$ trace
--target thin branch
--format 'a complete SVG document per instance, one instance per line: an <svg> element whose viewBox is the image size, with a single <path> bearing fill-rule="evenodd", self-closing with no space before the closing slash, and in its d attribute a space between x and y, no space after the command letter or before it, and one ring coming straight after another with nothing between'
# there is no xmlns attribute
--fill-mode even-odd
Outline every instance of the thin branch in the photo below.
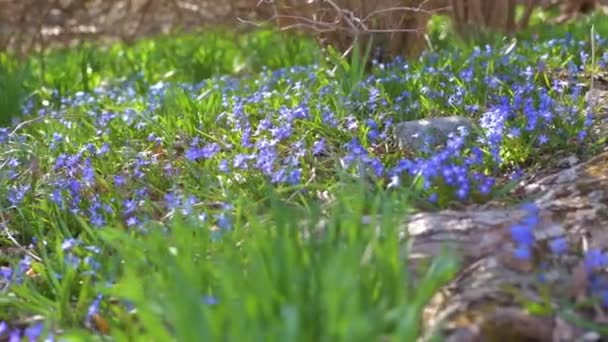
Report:
<svg viewBox="0 0 608 342"><path fill-rule="evenodd" d="M40 116L33 119L24 121L20 123L13 129L9 135L9 137L11 137L15 135L18 130L29 124L37 121L42 119L43 117L44 116Z"/></svg>
<svg viewBox="0 0 608 342"><path fill-rule="evenodd" d="M17 247L21 249L28 255L38 262L42 262L42 258L41 258L37 255L26 248L20 244L12 234L9 229L2 211L0 211L0 217L1 223L7 238Z"/></svg>
<svg viewBox="0 0 608 342"><path fill-rule="evenodd" d="M320 21L300 16L288 15L282 15L276 14L264 22L266 22L278 19L292 19L298 23L282 27L281 30L288 30L296 28L300 28L309 29L318 33L322 33L336 31L349 31L356 35L363 33L399 33L418 32L418 29L371 29L367 27L366 23L374 16L390 12L401 11L408 11L429 14L435 13L449 9L452 6L446 6L431 10L423 9L424 5L430 0L425 0L422 4L417 7L409 7L405 6L380 9L372 12L362 18L355 16L353 12L342 8L331 0L321 0L330 6L336 13L336 20L329 22ZM265 3L273 3L273 1L263 0L259 0L258 5ZM258 24L238 18L240 22L253 24L259 26ZM346 23L346 28L339 25L342 22Z"/></svg>
<svg viewBox="0 0 608 342"><path fill-rule="evenodd" d="M407 7L409 6L394 7L376 10L371 12L361 20L364 22L368 21L371 17L388 12L405 11L428 14L431 15L442 11L447 10L452 8L452 6L447 6L441 7L436 9L428 10L421 8L424 5L422 4L417 7Z"/></svg>

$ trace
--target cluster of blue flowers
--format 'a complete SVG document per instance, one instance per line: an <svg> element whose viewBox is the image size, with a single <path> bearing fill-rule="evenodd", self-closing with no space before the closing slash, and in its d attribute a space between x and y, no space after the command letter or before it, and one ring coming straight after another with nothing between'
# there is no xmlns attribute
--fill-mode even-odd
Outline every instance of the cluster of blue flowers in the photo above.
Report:
<svg viewBox="0 0 608 342"><path fill-rule="evenodd" d="M326 76L321 66L297 67L262 73L252 80L221 77L193 85L160 83L151 85L146 95L140 96L131 82L59 99L59 109L48 106L40 108L39 114L62 124L66 131L51 133L50 149L55 152L53 173L47 176L53 180L49 195L57 205L76 214L88 216L94 226L104 226L107 217L122 211L125 221L133 225L145 219L135 214L139 202L148 199L147 189L133 189L130 198L103 200L95 195L85 196L87 190L95 187L99 174L100 164L109 153L127 156L119 173L113 176L115 187L128 188L124 180L145 180L148 173L160 167L167 178L174 179L183 173L184 164L173 159L164 159L154 150L169 150L172 143L153 127L161 120L164 100L178 88L195 100L206 101L201 93L210 93L221 101L213 122L219 129L198 124L197 131L216 136L211 140L193 134L184 155L190 164L209 159L223 173L242 177L253 170L275 184L300 184L311 177L308 166L333 143L344 168L365 166L376 178L387 177L402 185L403 177L422 176L429 199L433 200L446 187L453 189L452 196L465 201L475 194L488 195L492 191L507 148L514 145L540 147L571 136L583 142L592 120L581 116L581 88L565 86L557 80L549 89L533 79L544 70L546 61L533 69L522 55L514 54L501 57L500 52L488 46L474 49L468 58L459 57L459 52L425 55L425 65L418 69L398 59L388 65L379 64L354 95L339 92L339 80ZM476 117L483 133L472 146L464 141L473 132L462 132L453 136L445 149L412 159L394 160L371 154L371 148L388 140L393 121L416 118L424 106ZM67 113L81 107L90 117L95 128L95 138L77 148L66 141L70 132L82 128L81 118L71 118ZM13 182L7 196L12 206L19 206L30 186ZM23 166L17 158L11 158L3 176L16 175ZM146 141L134 140L125 126L146 133ZM123 110L110 112L103 107L109 100ZM458 57L465 66L458 68L445 60ZM572 72L579 72L584 65L577 66L570 62ZM331 136L352 136L341 143ZM312 129L320 124L327 128L319 133ZM323 89L319 94L311 94L310 89ZM117 203L129 203L129 207L119 208ZM548 41L545 46L563 46ZM491 60L494 72L487 72ZM230 139L235 133L241 141Z"/></svg>
<svg viewBox="0 0 608 342"><path fill-rule="evenodd" d="M581 89L575 85L555 80L551 86L539 85L535 78L544 72L547 64L563 57L571 47L581 45L568 38L521 47L546 52L537 62L514 52L507 54L489 46L475 48L468 57L457 50L424 55L422 67L417 68L398 58L390 64L377 64L373 72L352 95L340 91L340 80L327 75L325 69L318 65L282 69L240 79L223 76L192 85L160 83L151 85L145 95L138 92L133 80L111 87L100 87L89 93L79 92L69 97L60 97L58 92L51 94L59 106L36 103L32 98L25 108L38 108L39 115L64 127L61 132L54 132L48 139L51 154L47 160L54 168L45 175L46 195L61 209L86 217L92 225L100 227L119 214L129 226L141 224L147 216L139 211L151 198L150 189L134 185L145 183L149 174L161 169L167 180L183 177L187 164L208 161L222 173L234 179L245 179L255 173L276 184L299 185L311 177L311 165L328 150L337 151L343 167L347 169L363 167L377 178L390 178L392 187L421 175L429 200L434 201L441 195L466 200L474 194L489 195L505 162L505 151L514 146L538 148L571 138L585 141L592 120L581 115ZM395 121L417 118L424 109L448 111L477 118L483 132L472 145L465 142L472 132L454 134L444 149L411 159L396 160L372 153L372 146L386 142ZM166 158L154 151L168 151L174 142L155 128L166 119L162 113L167 97L174 96L177 88L195 101L218 101L216 120L202 120L217 127L197 123L184 154L185 162L178 158ZM27 181L21 182L17 176L27 165L23 163L24 156L7 155L1 176L9 185L6 197L10 206L19 207L31 189ZM75 146L69 134L83 128L83 118L68 114L78 110L85 112L94 128L92 141L80 141ZM106 198L96 191L102 178L121 190L122 198ZM110 155L119 155L123 163L114 175L102 174L103 163ZM28 143L29 136L9 137L5 128L0 134L0 142L5 145ZM584 69L586 57L582 54L579 65L570 60L567 70L573 74ZM108 111L105 105L109 101L122 110ZM145 133L145 139L137 138L130 129ZM607 63L608 55L604 54L599 63ZM320 89L318 94L311 93L310 89ZM598 45L606 43L597 36Z"/></svg>
<svg viewBox="0 0 608 342"><path fill-rule="evenodd" d="M525 218L520 222L510 227L511 236L515 246L513 254L516 258L527 261L534 261L533 251L538 245L534 232L540 223L539 213L539 209L533 202L522 206L526 213ZM603 251L598 248L591 248L584 252L583 259L584 257L585 274L587 275L588 293L599 299L605 307L608 307L608 272L608 252ZM558 237L548 241L548 247L553 256L559 257L565 255L570 249L568 240L564 237Z"/></svg>
<svg viewBox="0 0 608 342"><path fill-rule="evenodd" d="M20 342L24 340L24 339L29 342L40 341L40 337L41 337L44 330L44 323L39 323L33 324L23 329L17 328L12 328L5 322L0 322L0 337L7 337L7 341L12 342ZM54 341L54 337L51 335L45 337L44 342L50 342Z"/></svg>

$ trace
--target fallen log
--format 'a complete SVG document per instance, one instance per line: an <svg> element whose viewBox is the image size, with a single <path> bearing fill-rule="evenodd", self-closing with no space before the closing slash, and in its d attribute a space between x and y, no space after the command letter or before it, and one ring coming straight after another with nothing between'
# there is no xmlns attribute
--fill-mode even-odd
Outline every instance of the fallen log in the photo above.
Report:
<svg viewBox="0 0 608 342"><path fill-rule="evenodd" d="M586 270L581 265L581 254L591 248L608 249L608 151L581 164L556 172L530 184L523 185L521 190L533 198L532 202L538 210L538 222L534 231L536 242L531 260L522 260L514 257L509 228L526 218L527 211L520 206L513 206L482 209L477 208L461 211L449 210L432 213L418 213L408 219L401 232L401 239L413 239L411 253L413 261L437 256L448 246L463 256L464 266L458 276L438 294L427 308L424 323L429 331L441 327L449 341L505 341L510 340L551 341L560 336L598 334L578 328L555 314L561 311L560 303L565 300L579 301L588 298ZM521 310L522 301L544 303L554 309L546 317L535 317ZM568 253L556 257L549 251L548 242L559 237L568 240ZM590 321L600 321L606 317L606 313L598 309L581 313Z"/></svg>

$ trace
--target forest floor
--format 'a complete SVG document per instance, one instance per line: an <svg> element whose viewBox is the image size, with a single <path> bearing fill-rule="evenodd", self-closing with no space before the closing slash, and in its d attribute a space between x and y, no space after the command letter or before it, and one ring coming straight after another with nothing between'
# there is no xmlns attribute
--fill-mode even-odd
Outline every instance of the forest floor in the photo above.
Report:
<svg viewBox="0 0 608 342"><path fill-rule="evenodd" d="M430 49L418 60L368 64L355 58L346 60L306 39L265 30L242 34L216 31L143 39L132 45L82 46L20 61L6 54L0 56L0 232L0 340L61 338L67 340L207 340L358 340L547 341L600 340L608 336L608 160L605 119L608 112L608 22L599 14L565 25L538 25L509 39L487 37L472 44L461 42L438 24L429 34ZM414 151L396 145L395 128L400 122L455 115L472 121L473 128L457 130L438 148Z"/></svg>

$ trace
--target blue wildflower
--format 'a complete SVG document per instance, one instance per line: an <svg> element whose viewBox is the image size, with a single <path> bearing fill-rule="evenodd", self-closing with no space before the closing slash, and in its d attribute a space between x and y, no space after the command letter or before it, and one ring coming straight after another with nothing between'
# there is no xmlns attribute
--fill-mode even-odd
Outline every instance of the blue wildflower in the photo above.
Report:
<svg viewBox="0 0 608 342"><path fill-rule="evenodd" d="M30 185L22 185L20 186L13 186L8 195L7 198L10 204L15 207L20 205L23 201L25 199L25 195L26 195L30 188Z"/></svg>
<svg viewBox="0 0 608 342"><path fill-rule="evenodd" d="M247 169L248 167L248 165L249 155L245 154L238 154L234 157L233 164L234 168L241 169Z"/></svg>
<svg viewBox="0 0 608 342"><path fill-rule="evenodd" d="M601 303L604 308L608 308L608 289L601 291L600 295L599 295Z"/></svg>
<svg viewBox="0 0 608 342"><path fill-rule="evenodd" d="M76 239L72 238L68 238L63 241L61 246L63 251L68 251L70 250L79 244L79 241Z"/></svg>
<svg viewBox="0 0 608 342"><path fill-rule="evenodd" d="M526 245L520 244L515 249L513 253L516 258L524 260L530 260L532 256L532 254L530 246Z"/></svg>
<svg viewBox="0 0 608 342"><path fill-rule="evenodd" d="M595 248L587 251L585 255L584 262L586 267L588 271L592 271L598 269L608 266L608 255L599 249Z"/></svg>
<svg viewBox="0 0 608 342"><path fill-rule="evenodd" d="M44 325L42 322L38 322L28 327L24 330L24 335L30 342L33 341L38 341L38 340L41 336L44 329Z"/></svg>
<svg viewBox="0 0 608 342"><path fill-rule="evenodd" d="M220 148L217 143L210 143L201 148L193 147L189 148L185 153L186 158L191 161L195 161L202 158L204 159L208 159L212 157L219 152Z"/></svg>
<svg viewBox="0 0 608 342"><path fill-rule="evenodd" d="M226 173L230 172L230 169L229 164L227 160L223 159L224 160L221 160L218 166L218 170L222 172Z"/></svg>
<svg viewBox="0 0 608 342"><path fill-rule="evenodd" d="M519 244L528 246L532 245L535 241L534 235L532 231L532 227L525 225L518 224L511 227L510 229L513 240Z"/></svg>
<svg viewBox="0 0 608 342"><path fill-rule="evenodd" d="M232 227L232 223L229 216L225 213L221 213L217 215L216 214L217 224L220 229L226 230L230 230Z"/></svg>
<svg viewBox="0 0 608 342"><path fill-rule="evenodd" d="M184 200L182 204L182 208L181 211L183 215L189 215L192 213L194 206L198 201L196 197L191 195Z"/></svg>
<svg viewBox="0 0 608 342"><path fill-rule="evenodd" d="M92 325L93 316L97 315L99 313L100 309L101 301L104 297L102 295L98 295L90 305L88 308L87 313L85 320L85 325L90 328L94 325Z"/></svg>
<svg viewBox="0 0 608 342"><path fill-rule="evenodd" d="M549 242L549 246L552 252L553 253L557 255L561 255L567 252L568 248L568 242L566 238L560 237L562 238L557 238L552 240Z"/></svg>
<svg viewBox="0 0 608 342"><path fill-rule="evenodd" d="M284 140L288 138L292 135L293 131L292 125L288 123L286 123L281 126L271 129L272 137L278 141L280 141Z"/></svg>
<svg viewBox="0 0 608 342"><path fill-rule="evenodd" d="M544 134L540 134L542 135L539 135L538 139L538 143L541 145L543 145L549 142L549 138Z"/></svg>
<svg viewBox="0 0 608 342"><path fill-rule="evenodd" d="M299 168L298 168L291 170L288 174L287 179L287 183L289 183L291 185L296 185L300 183L301 181L301 176L302 170Z"/></svg>
<svg viewBox="0 0 608 342"><path fill-rule="evenodd" d="M21 342L21 330L19 329L14 329L10 332L8 342Z"/></svg>
<svg viewBox="0 0 608 342"><path fill-rule="evenodd" d="M0 128L0 144L2 144L8 141L9 133L9 132L8 128Z"/></svg>
<svg viewBox="0 0 608 342"><path fill-rule="evenodd" d="M59 144L63 142L63 137L61 134L54 132L49 146L52 149L50 150L55 150L59 145Z"/></svg>
<svg viewBox="0 0 608 342"><path fill-rule="evenodd" d="M81 261L81 259L73 254L71 253L67 253L64 257L64 263L69 266L75 269L80 265Z"/></svg>
<svg viewBox="0 0 608 342"><path fill-rule="evenodd" d="M127 218L125 222L128 227L132 227L137 225L139 222L139 221L136 216L132 216L128 218Z"/></svg>
<svg viewBox="0 0 608 342"><path fill-rule="evenodd" d="M216 305L220 302L219 301L216 297L212 296L203 296L203 297L202 301L207 305Z"/></svg>
<svg viewBox="0 0 608 342"><path fill-rule="evenodd" d="M181 198L174 193L172 192L168 192L170 193L165 194L164 199L168 209L173 210L174 210L180 207L181 203Z"/></svg>
<svg viewBox="0 0 608 342"><path fill-rule="evenodd" d="M95 172L94 168L92 167L92 163L90 158L86 158L82 173L83 177L83 181L87 184L90 185L94 182Z"/></svg>
<svg viewBox="0 0 608 342"><path fill-rule="evenodd" d="M138 206L137 202L133 200L128 200L130 199L123 201L123 211L124 215L130 215L130 214L134 213Z"/></svg>
<svg viewBox="0 0 608 342"><path fill-rule="evenodd" d="M126 181L125 177L124 177L120 175L115 175L113 178L114 184L119 187L125 186L126 185Z"/></svg>

